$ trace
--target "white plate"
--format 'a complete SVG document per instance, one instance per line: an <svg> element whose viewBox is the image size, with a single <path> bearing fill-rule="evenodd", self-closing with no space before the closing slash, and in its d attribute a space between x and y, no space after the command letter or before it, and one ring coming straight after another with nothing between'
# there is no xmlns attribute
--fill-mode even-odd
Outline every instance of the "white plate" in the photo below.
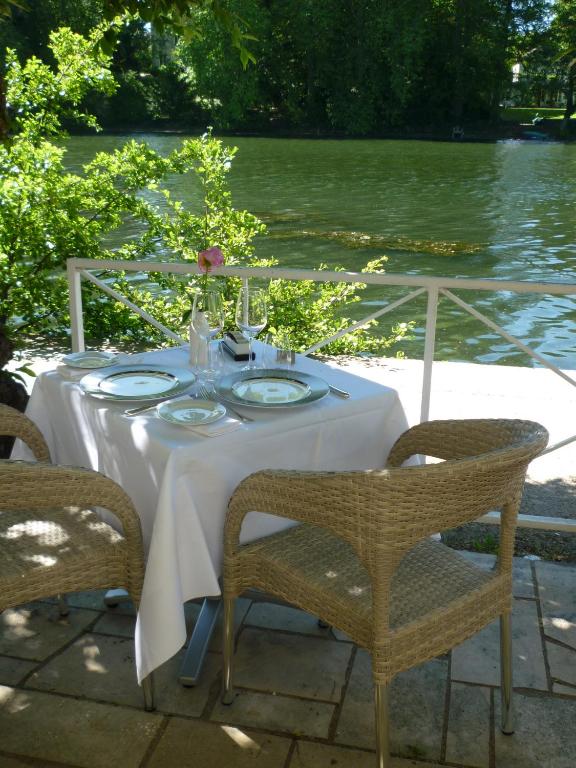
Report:
<svg viewBox="0 0 576 768"><path fill-rule="evenodd" d="M269 369L253 369L233 372L215 381L214 387L218 398L233 405L270 409L299 407L316 401L327 395L329 391L328 384L318 377L295 370Z"/></svg>
<svg viewBox="0 0 576 768"><path fill-rule="evenodd" d="M192 372L186 369L166 367L155 365L133 364L135 365L113 366L100 371L94 371L85 375L79 383L86 393L94 397L116 401L167 399L176 395L181 394L195 382L196 378Z"/></svg>
<svg viewBox="0 0 576 768"><path fill-rule="evenodd" d="M226 413L226 408L221 404L213 401L190 398L183 398L177 401L166 402L158 406L157 411L159 416L164 420L170 423L187 426L195 426L207 424L214 422L222 418Z"/></svg>
<svg viewBox="0 0 576 768"><path fill-rule="evenodd" d="M300 401L308 397L311 391L307 384L299 381L269 377L256 378L235 382L232 386L232 391L235 397L245 402L270 405L275 404L286 404Z"/></svg>
<svg viewBox="0 0 576 768"><path fill-rule="evenodd" d="M110 352L96 351L86 351L69 354L63 357L62 362L68 366L86 369L94 369L106 367L111 365L118 359L118 355Z"/></svg>

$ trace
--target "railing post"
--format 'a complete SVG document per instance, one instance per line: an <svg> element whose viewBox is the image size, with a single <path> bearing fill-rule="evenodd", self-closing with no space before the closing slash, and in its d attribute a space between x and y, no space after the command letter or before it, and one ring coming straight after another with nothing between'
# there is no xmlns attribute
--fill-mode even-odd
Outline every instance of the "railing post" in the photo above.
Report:
<svg viewBox="0 0 576 768"><path fill-rule="evenodd" d="M437 285L428 286L428 297L425 338L423 376L420 421L423 422L429 420L431 390L432 368L434 358L438 297L439 293Z"/></svg>
<svg viewBox="0 0 576 768"><path fill-rule="evenodd" d="M75 263L75 259L68 259L67 264L67 273L69 288L69 300L72 352L81 352L85 350L84 341L84 332L81 287L81 277L80 272Z"/></svg>

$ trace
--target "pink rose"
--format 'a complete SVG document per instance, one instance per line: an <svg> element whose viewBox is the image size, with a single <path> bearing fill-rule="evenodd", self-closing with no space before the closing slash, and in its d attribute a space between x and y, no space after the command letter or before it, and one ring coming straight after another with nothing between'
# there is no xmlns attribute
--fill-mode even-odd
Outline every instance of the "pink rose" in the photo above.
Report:
<svg viewBox="0 0 576 768"><path fill-rule="evenodd" d="M207 273L214 267L220 266L224 264L224 258L220 248L213 246L198 253L198 265L201 270Z"/></svg>

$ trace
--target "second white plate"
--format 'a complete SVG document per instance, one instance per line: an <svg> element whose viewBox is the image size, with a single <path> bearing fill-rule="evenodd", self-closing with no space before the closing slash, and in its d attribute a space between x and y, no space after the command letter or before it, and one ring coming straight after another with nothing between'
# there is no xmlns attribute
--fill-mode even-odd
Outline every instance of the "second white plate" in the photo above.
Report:
<svg viewBox="0 0 576 768"><path fill-rule="evenodd" d="M82 352L72 353L62 357L62 362L71 367L86 369L94 369L108 367L118 360L118 355L114 353L102 351L86 351Z"/></svg>
<svg viewBox="0 0 576 768"><path fill-rule="evenodd" d="M222 418L226 413L226 407L220 403L192 398L183 398L176 401L161 403L157 409L158 415L164 420L170 423L186 426L197 426L212 423Z"/></svg>

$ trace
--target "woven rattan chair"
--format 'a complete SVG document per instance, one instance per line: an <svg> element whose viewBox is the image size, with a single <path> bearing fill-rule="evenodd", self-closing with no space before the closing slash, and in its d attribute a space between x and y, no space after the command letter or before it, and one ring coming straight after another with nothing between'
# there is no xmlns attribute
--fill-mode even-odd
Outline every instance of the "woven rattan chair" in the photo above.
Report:
<svg viewBox="0 0 576 768"><path fill-rule="evenodd" d="M111 480L94 471L50 464L50 455L42 434L25 415L8 406L0 404L0 435L21 438L33 452L38 463L7 460L0 460L0 611L42 598L74 591L124 587L137 606L141 593L144 569L140 522L131 502L122 489ZM104 508L113 513L122 525L122 535L100 519L91 507ZM145 709L153 709L152 677L148 677L143 683Z"/></svg>
<svg viewBox="0 0 576 768"><path fill-rule="evenodd" d="M528 464L547 444L547 431L537 423L517 420L430 421L410 429L395 442L385 470L338 472L259 471L242 482L231 498L225 529L224 596L224 663L223 702L232 703L233 605L235 597L250 587L262 590L293 604L348 634L357 644L371 652L375 688L377 763L380 768L390 767L388 736L388 685L396 674L446 652L500 616L501 623L502 731L511 734L511 650L512 564L516 519ZM491 509L502 509L499 557L494 571L486 572L430 536L435 533L472 521ZM250 511L267 512L303 523L246 545L238 545L243 517ZM413 455L436 457L440 462L416 466L400 466Z"/></svg>

